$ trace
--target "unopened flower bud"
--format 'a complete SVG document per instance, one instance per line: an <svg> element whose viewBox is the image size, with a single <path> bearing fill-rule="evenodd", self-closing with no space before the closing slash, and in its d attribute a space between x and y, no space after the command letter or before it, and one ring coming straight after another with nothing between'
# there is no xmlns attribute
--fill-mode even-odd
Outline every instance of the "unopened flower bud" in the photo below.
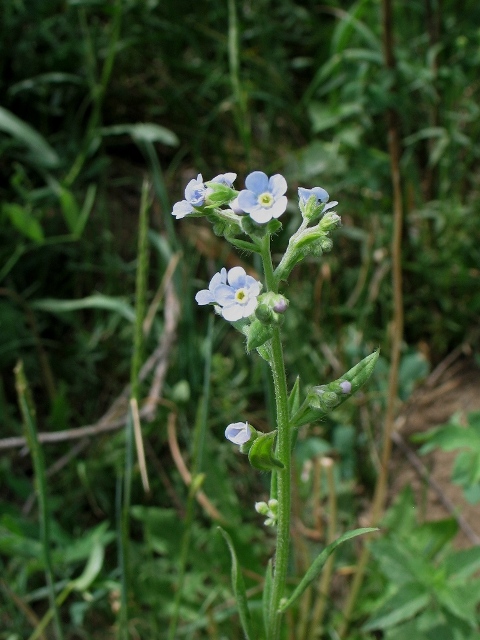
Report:
<svg viewBox="0 0 480 640"><path fill-rule="evenodd" d="M278 300L274 303L273 309L276 313L283 314L287 310L289 302L288 301L285 297L281 296L280 296Z"/></svg>
<svg viewBox="0 0 480 640"><path fill-rule="evenodd" d="M343 394L348 394L351 392L352 388L352 383L347 380L343 380L340 384L340 388Z"/></svg>
<svg viewBox="0 0 480 640"><path fill-rule="evenodd" d="M319 224L320 229L324 231L324 232L328 232L333 230L338 227L341 223L341 218L336 212L332 211L327 213L326 213L322 219Z"/></svg>

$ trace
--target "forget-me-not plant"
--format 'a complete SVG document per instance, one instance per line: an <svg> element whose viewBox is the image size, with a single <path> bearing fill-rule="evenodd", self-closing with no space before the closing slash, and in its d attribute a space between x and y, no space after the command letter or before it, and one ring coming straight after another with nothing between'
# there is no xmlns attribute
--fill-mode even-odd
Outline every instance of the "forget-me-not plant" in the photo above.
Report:
<svg viewBox="0 0 480 640"><path fill-rule="evenodd" d="M298 228L290 237L286 248L278 264L274 264L270 248L271 236L283 227L279 219L287 210L287 182L280 173L269 177L263 171L254 171L246 177L244 190L233 189L236 173L224 173L205 183L201 174L189 182L185 190L185 199L175 204L171 213L177 218L204 216L212 223L215 233L222 236L236 248L259 254L263 268L263 282L258 281L239 266L227 270L223 267L213 275L207 288L198 292L195 297L198 305L213 305L216 312L245 336L247 351L255 351L269 363L275 389L276 423L269 431L261 432L245 421L232 422L225 428L225 437L247 455L253 468L271 473L271 494L268 502L256 502L255 509L266 517L264 525L276 528L276 544L274 570L270 564L265 578L264 611L264 636L268 640L280 640L283 612L295 602L319 572L331 551L343 541L372 529L361 529L348 532L328 546L302 579L292 594L287 592L286 581L288 568L291 508L292 451L298 429L321 419L353 395L369 378L378 357L378 352L372 353L338 379L326 384L312 387L302 394L299 379L289 390L285 372L281 328L285 314L290 312L291 306L284 292L290 274L295 265L307 258L317 259L334 245L330 235L342 222L335 210L338 201L329 202L329 193L320 186L298 188ZM238 580L238 563L232 541L227 532L222 530L234 560L234 588L245 638L260 637L252 631L247 599L242 580Z"/></svg>

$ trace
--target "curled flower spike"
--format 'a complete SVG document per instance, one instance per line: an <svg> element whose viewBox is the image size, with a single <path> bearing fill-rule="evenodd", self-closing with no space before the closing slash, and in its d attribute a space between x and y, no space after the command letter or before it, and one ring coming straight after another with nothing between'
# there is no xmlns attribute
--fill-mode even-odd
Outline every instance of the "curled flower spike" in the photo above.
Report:
<svg viewBox="0 0 480 640"><path fill-rule="evenodd" d="M250 316L255 310L258 303L257 298L260 293L261 287L261 283L248 275L242 267L234 267L227 272L223 268L219 273L215 274L210 282L208 289L202 290L196 294L195 299L199 305L204 305L213 303L219 306L219 312L227 321L236 321Z"/></svg>
<svg viewBox="0 0 480 640"><path fill-rule="evenodd" d="M320 187L314 187L310 189L299 187L298 192L300 203L305 206L313 194L316 199L315 205L326 204L323 208L322 213L324 213L330 209L334 208L338 203L337 201L333 201L327 204L329 199L329 195L327 191Z"/></svg>
<svg viewBox="0 0 480 640"><path fill-rule="evenodd" d="M173 208L172 215L175 215L176 219L180 219L190 214L195 212L194 207L202 207L205 203L206 192L207 190L203 182L202 174L198 174L197 179L190 180L185 189L185 200L175 203Z"/></svg>
<svg viewBox="0 0 480 640"><path fill-rule="evenodd" d="M269 178L264 172L258 171L254 171L247 176L245 183L247 188L241 191L238 196L238 204L241 209L249 214L252 219L256 222L262 224L269 222L273 218L277 218L285 212L287 205L287 197L284 195L287 189L287 184L285 179L282 175L277 174Z"/></svg>
<svg viewBox="0 0 480 640"><path fill-rule="evenodd" d="M252 438L253 434L253 430L248 423L236 422L238 423L232 423L228 425L225 431L225 435L226 439L237 445L241 445L245 444Z"/></svg>

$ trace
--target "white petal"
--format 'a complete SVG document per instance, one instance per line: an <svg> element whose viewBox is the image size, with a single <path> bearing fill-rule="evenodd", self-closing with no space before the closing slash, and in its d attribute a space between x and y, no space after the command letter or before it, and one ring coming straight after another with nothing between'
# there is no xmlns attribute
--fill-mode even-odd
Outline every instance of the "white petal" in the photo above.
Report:
<svg viewBox="0 0 480 640"><path fill-rule="evenodd" d="M277 218L285 212L288 202L287 198L286 196L282 196L276 200L274 204L270 209L272 217Z"/></svg>
<svg viewBox="0 0 480 640"><path fill-rule="evenodd" d="M217 286L213 292L213 295L216 302L223 306L233 304L235 300L235 292L233 288L222 284Z"/></svg>
<svg viewBox="0 0 480 640"><path fill-rule="evenodd" d="M224 307L222 310L222 314L225 319L230 322L239 320L244 317L244 305L234 304L233 305Z"/></svg>
<svg viewBox="0 0 480 640"><path fill-rule="evenodd" d="M251 315L255 310L258 304L257 298L253 298L249 300L247 304L243 306L243 317L247 317Z"/></svg>
<svg viewBox="0 0 480 640"><path fill-rule="evenodd" d="M228 281L229 285L237 289L245 286L246 272L242 267L236 266L238 267L234 267L228 271Z"/></svg>
<svg viewBox="0 0 480 640"><path fill-rule="evenodd" d="M229 440L235 444L240 445L244 444L250 440L252 434L251 429L248 423L243 423L239 422L228 425L225 431L225 437Z"/></svg>
<svg viewBox="0 0 480 640"><path fill-rule="evenodd" d="M204 305L209 304L214 302L215 300L211 292L210 291L205 289L198 292L195 297L196 302L200 305Z"/></svg>
<svg viewBox="0 0 480 640"><path fill-rule="evenodd" d="M269 209L265 209L259 207L249 212L250 217L257 223L262 224L269 222L272 218L272 213L273 207Z"/></svg>
<svg viewBox="0 0 480 640"><path fill-rule="evenodd" d="M269 179L269 190L274 196L276 198L283 195L287 190L287 183L284 177L280 174L276 174Z"/></svg>

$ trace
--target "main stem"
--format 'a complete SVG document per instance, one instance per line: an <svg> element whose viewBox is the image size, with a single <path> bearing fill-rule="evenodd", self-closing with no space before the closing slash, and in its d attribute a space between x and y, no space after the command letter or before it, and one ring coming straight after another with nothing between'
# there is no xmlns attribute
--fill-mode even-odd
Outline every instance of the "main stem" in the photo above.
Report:
<svg viewBox="0 0 480 640"><path fill-rule="evenodd" d="M270 363L274 385L276 403L277 425L277 433L276 456L284 465L284 469L277 472L277 488L278 511L277 530L277 540L271 600L269 611L269 627L267 631L267 640L278 640L280 636L282 615L278 611L284 592L288 564L290 528L291 492L291 437L289 427L288 396L281 338L279 328L275 326L271 342L271 359ZM276 293L278 288L274 274L270 250L270 238L267 234L263 239L262 250L262 257L267 289Z"/></svg>

